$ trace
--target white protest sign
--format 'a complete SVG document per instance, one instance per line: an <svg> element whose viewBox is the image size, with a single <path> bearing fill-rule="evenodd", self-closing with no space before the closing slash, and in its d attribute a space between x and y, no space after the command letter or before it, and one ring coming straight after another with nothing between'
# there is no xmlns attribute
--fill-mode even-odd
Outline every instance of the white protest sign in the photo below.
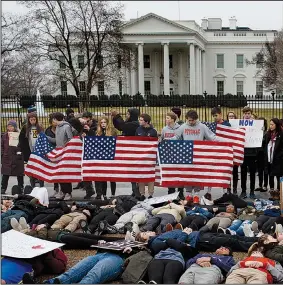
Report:
<svg viewBox="0 0 283 285"><path fill-rule="evenodd" d="M245 148L254 148L261 147L262 145L263 136L264 122L263 120L257 120L237 119L230 119L229 121L232 127L239 128L244 128L246 129L245 138Z"/></svg>
<svg viewBox="0 0 283 285"><path fill-rule="evenodd" d="M17 132L8 132L9 142L9 146L18 146L19 142L19 134L21 133Z"/></svg>
<svg viewBox="0 0 283 285"><path fill-rule="evenodd" d="M60 243L52 242L33 237L14 230L10 230L2 234L2 255L5 256L17 258L32 258L43 254L51 251L55 249L63 246L64 244Z"/></svg>
<svg viewBox="0 0 283 285"><path fill-rule="evenodd" d="M151 198L144 201L143 203L150 204L148 205L153 205L166 202L169 201L177 200L179 195L179 192L175 192L177 193L174 193L158 197Z"/></svg>

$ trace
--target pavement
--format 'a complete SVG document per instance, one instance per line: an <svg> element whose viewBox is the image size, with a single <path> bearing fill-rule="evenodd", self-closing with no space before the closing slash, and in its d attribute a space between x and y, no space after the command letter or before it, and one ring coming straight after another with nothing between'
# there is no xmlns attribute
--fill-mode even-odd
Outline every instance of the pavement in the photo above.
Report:
<svg viewBox="0 0 283 285"><path fill-rule="evenodd" d="M129 195L132 193L131 182L127 183L117 182L116 196L121 195ZM74 200L79 201L77 200L82 200L85 195L85 190L78 189L80 190L73 190L72 195ZM212 188L211 194L213 199L217 199L223 195L223 188ZM154 197L159 197L167 194L168 189L161 187L155 187ZM11 189L13 185L17 185L17 177L10 177L8 187L6 194L11 194ZM269 198L269 192L255 192L256 198L260 198L267 199ZM45 181L45 186L47 189L50 197L54 192L53 184L47 183ZM110 183L108 183L107 197L111 197ZM26 175L24 178L24 185L29 185L29 179ZM238 188L237 190L239 195L241 193L240 184L240 179L238 182ZM207 188L206 188L200 192L200 196L205 195ZM248 191L247 192L249 197L249 176L248 179L248 183L247 187ZM258 186L258 177L256 177L256 189ZM74 188L78 183L73 183ZM251 200L248 197L247 201ZM95 198L95 194L93 197Z"/></svg>

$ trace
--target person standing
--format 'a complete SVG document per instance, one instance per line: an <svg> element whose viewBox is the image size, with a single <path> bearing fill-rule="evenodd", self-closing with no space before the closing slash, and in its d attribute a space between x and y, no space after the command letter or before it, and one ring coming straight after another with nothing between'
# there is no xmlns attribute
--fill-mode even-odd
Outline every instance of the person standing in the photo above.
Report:
<svg viewBox="0 0 283 285"><path fill-rule="evenodd" d="M96 135L99 136L117 136L117 133L115 129L111 126L108 118L106 117L101 117L98 122L97 130ZM105 201L107 198L107 181L96 181L95 184L97 192L96 200L97 199L101 199L102 195ZM112 197L115 196L116 190L116 182L110 182L111 188L111 193Z"/></svg>
<svg viewBox="0 0 283 285"><path fill-rule="evenodd" d="M28 161L32 151L34 150L35 144L39 135L43 130L44 132L43 126L39 124L38 117L36 113L28 113L27 118L27 123L22 128L19 137L19 146L22 152L23 152L24 160L26 163ZM36 179L34 177L30 177L30 183L32 188L34 188L36 183ZM40 187L44 187L44 181L39 180Z"/></svg>
<svg viewBox="0 0 283 285"><path fill-rule="evenodd" d="M181 120L180 119L182 111L181 110L179 107L173 107L171 110L173 113L177 115L177 120L178 120L177 124L181 125L185 123Z"/></svg>
<svg viewBox="0 0 283 285"><path fill-rule="evenodd" d="M12 176L17 176L18 185L22 193L24 185L24 162L23 155L20 148L17 146L11 146L9 143L9 133L19 132L16 121L10 120L7 125L7 132L3 134L1 141L1 160L2 166L1 171L2 175L1 188L1 194L5 194L7 189L9 177Z"/></svg>
<svg viewBox="0 0 283 285"><path fill-rule="evenodd" d="M151 117L147 114L141 114L139 120L139 125L140 125L136 130L135 136L148 137L158 137L157 131L153 127L151 124ZM140 199L141 201L145 200L145 189L146 183L139 183L139 190L141 195ZM154 193L154 185L155 181L147 183L149 196L147 197L151 199Z"/></svg>
<svg viewBox="0 0 283 285"><path fill-rule="evenodd" d="M248 170L249 168L250 176L250 197L251 199L255 199L255 193L254 195L255 186L256 166L256 162L258 150L258 148L244 148L244 160L241 166L241 185L242 191L239 197L243 199L247 198L247 176ZM252 120L252 110L249 106L245 106L242 111L243 113L243 119L248 120Z"/></svg>
<svg viewBox="0 0 283 285"><path fill-rule="evenodd" d="M269 179L270 191L279 192L280 186L280 176L283 175L283 133L281 130L280 122L278 118L274 118L270 120L270 124L269 129L266 135L266 142L264 151L265 169L265 173L269 174ZM274 177L276 177L277 183L277 187L275 191Z"/></svg>
<svg viewBox="0 0 283 285"><path fill-rule="evenodd" d="M52 143L56 142L56 147L64 147L68 141L70 141L73 137L72 128L70 124L64 120L64 114L63 114L59 112L54 112L52 118L52 124L56 125L55 138L50 138L52 137L47 136L48 140ZM72 183L60 183L61 192L54 196L58 199L70 200L72 197Z"/></svg>

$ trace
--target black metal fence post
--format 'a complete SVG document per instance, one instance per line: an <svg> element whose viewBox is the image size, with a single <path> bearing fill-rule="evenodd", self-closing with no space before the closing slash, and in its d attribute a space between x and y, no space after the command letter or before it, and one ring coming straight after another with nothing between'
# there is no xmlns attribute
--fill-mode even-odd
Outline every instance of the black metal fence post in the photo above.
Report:
<svg viewBox="0 0 283 285"><path fill-rule="evenodd" d="M203 94L204 95L205 105L205 120L207 123L207 114L206 101L207 92L205 90Z"/></svg>
<svg viewBox="0 0 283 285"><path fill-rule="evenodd" d="M20 101L19 94L17 91L15 95L16 97L17 110L18 118L18 123L20 129L22 126L22 118L20 110Z"/></svg>
<svg viewBox="0 0 283 285"><path fill-rule="evenodd" d="M274 109L275 97L275 93L274 89L271 93L272 97L272 115L274 118Z"/></svg>

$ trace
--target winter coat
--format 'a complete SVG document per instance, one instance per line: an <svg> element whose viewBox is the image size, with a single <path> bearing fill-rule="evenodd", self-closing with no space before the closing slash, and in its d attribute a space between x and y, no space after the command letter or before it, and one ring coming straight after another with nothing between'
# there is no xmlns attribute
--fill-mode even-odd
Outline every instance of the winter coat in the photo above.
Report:
<svg viewBox="0 0 283 285"><path fill-rule="evenodd" d="M181 206L173 203L170 203L170 204L157 208L156 207L153 211L152 209L152 215L165 214L169 214L173 215L176 221L179 222L182 218L186 217L186 213L184 207Z"/></svg>
<svg viewBox="0 0 283 285"><path fill-rule="evenodd" d="M128 120L124 121L120 114L115 115L112 120L114 126L117 130L122 131L122 135L125 136L135 136L136 131L139 126L138 118L139 112L139 110L134 108L133 109L129 109L128 112L130 113L130 117Z"/></svg>
<svg viewBox="0 0 283 285"><path fill-rule="evenodd" d="M67 122L65 121L63 121L56 127L55 138L51 137L47 137L50 143L54 144L55 142L56 146L57 147L64 147L66 143L72 139L73 137L72 129L71 125Z"/></svg>
<svg viewBox="0 0 283 285"><path fill-rule="evenodd" d="M17 176L24 176L24 157L22 153L20 148L15 146L9 146L9 140L8 133L6 133L2 136L1 145L1 160L2 164L1 173L2 175Z"/></svg>
<svg viewBox="0 0 283 285"><path fill-rule="evenodd" d="M117 213L121 216L122 215L128 212L137 204L138 200L130 195L120 195L122 196L117 196L116 201L116 205L114 210L114 214Z"/></svg>
<svg viewBox="0 0 283 285"><path fill-rule="evenodd" d="M83 133L85 133L87 137L88 136L96 136L97 126L97 121L93 119L92 125L91 125L89 130L85 129L83 129Z"/></svg>
<svg viewBox="0 0 283 285"><path fill-rule="evenodd" d="M46 136L51 137L49 138L54 138L55 140L55 134L52 130L52 126L49 126L45 131ZM54 142L49 142L55 147L56 147L56 143Z"/></svg>
<svg viewBox="0 0 283 285"><path fill-rule="evenodd" d="M193 209L186 212L186 215L189 216L193 215L197 215L201 216L207 220L212 218L213 216L214 215L205 209L198 207L194 207Z"/></svg>
<svg viewBox="0 0 283 285"><path fill-rule="evenodd" d="M27 136L26 138L26 125L24 125L21 130L20 132L19 139L19 146L23 154L24 160L26 162L28 161L31 153L30 145L29 144L29 140Z"/></svg>
<svg viewBox="0 0 283 285"><path fill-rule="evenodd" d="M283 132L282 132L277 135L274 146L274 149L273 162L271 163L270 176L279 176L283 175ZM265 173L268 173L268 146L270 139L271 139L269 134L267 132L266 139L266 140L264 148L265 171Z"/></svg>
<svg viewBox="0 0 283 285"><path fill-rule="evenodd" d="M183 265L183 269L185 266L185 261L181 253L171 248L169 248L165 250L161 250L159 253L155 255L154 259L162 259L178 261Z"/></svg>
<svg viewBox="0 0 283 285"><path fill-rule="evenodd" d="M156 137L156 138L158 137L157 132L153 127L151 124L148 128L142 127L144 126L139 126L136 130L135 136L150 137Z"/></svg>
<svg viewBox="0 0 283 285"><path fill-rule="evenodd" d="M274 246L274 247L270 249L265 252L265 256L270 259L274 260L278 262L283 266L283 246L281 245L278 245Z"/></svg>

